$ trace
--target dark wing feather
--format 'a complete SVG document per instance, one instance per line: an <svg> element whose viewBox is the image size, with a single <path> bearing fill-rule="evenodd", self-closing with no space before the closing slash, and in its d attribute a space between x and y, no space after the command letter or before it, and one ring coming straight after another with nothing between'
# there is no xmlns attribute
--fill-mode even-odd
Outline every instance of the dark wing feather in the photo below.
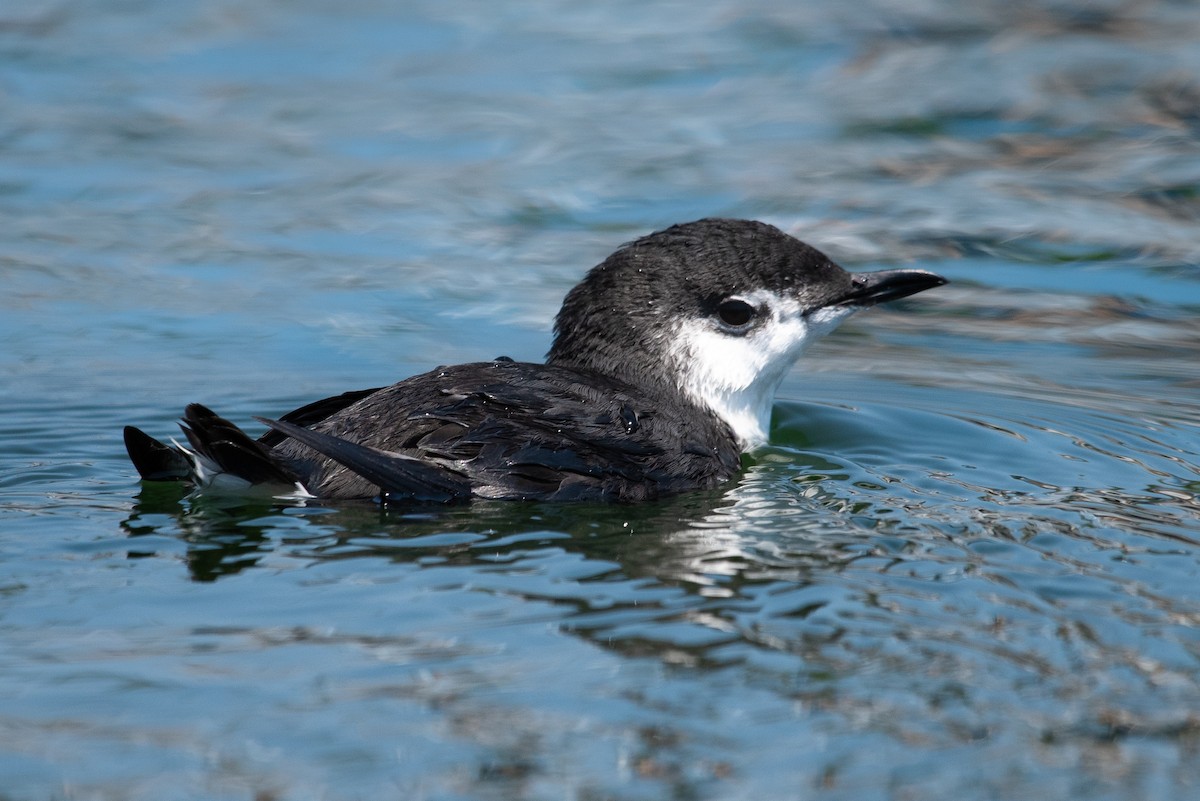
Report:
<svg viewBox="0 0 1200 801"><path fill-rule="evenodd" d="M447 468L409 456L354 443L334 436L286 422L255 418L277 432L294 439L337 462L378 487L385 500L404 500L426 502L447 503L468 498L471 493L471 484L465 476Z"/></svg>
<svg viewBox="0 0 1200 801"><path fill-rule="evenodd" d="M285 414L278 419L283 422L292 423L298 426L309 427L314 425L360 400L382 389L378 387L369 389L345 392L339 395L312 402ZM285 441L288 437L280 431L271 429L258 438L258 442L270 448Z"/></svg>
<svg viewBox="0 0 1200 801"><path fill-rule="evenodd" d="M475 495L494 498L557 499L577 498L634 500L690 489L713 487L733 476L740 467L739 452L728 426L668 393L651 395L608 378L561 367L511 362L493 362L445 367L401 382L364 397L312 427L339 440L437 466L466 477ZM317 455L305 445L290 440L273 449L297 469L310 492L328 498L371 497L378 485L346 461Z"/></svg>

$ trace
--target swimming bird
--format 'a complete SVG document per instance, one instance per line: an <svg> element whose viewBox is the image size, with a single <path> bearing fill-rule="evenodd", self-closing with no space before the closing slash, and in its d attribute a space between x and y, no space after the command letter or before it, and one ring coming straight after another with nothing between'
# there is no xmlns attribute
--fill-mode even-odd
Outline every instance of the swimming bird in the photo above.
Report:
<svg viewBox="0 0 1200 801"><path fill-rule="evenodd" d="M732 219L705 219L668 228L627 243L591 270L567 295L555 320L553 341L544 365L504 359L441 367L385 387L353 391L312 403L274 419L256 418L270 429L257 440L199 403L187 406L181 426L189 444L163 443L132 427L125 427L125 443L132 461L144 480L186 480L203 489L263 487L323 499L377 498L388 503L450 503L475 497L497 499L638 501L684 491L716 487L739 474L742 453L766 444L774 394L787 372L806 347L860 309L943 285L943 277L917 268L850 274L812 247L766 223Z"/></svg>

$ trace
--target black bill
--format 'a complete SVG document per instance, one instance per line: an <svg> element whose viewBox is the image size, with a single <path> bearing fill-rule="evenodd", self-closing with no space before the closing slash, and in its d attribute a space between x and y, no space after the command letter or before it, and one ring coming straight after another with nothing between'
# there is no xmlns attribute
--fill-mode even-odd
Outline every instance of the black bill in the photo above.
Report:
<svg viewBox="0 0 1200 801"><path fill-rule="evenodd" d="M948 283L947 279L928 271L913 269L901 269L895 270L852 274L852 287L850 292L830 305L848 305L865 307L906 297Z"/></svg>

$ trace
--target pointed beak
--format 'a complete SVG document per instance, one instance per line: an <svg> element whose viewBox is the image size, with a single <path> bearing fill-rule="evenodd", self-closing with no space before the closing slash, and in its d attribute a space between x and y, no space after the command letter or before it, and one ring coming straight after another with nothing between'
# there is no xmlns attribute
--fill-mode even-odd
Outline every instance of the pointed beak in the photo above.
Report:
<svg viewBox="0 0 1200 801"><path fill-rule="evenodd" d="M867 307L880 303L899 299L949 283L946 279L932 272L914 269L895 270L852 274L852 288L847 294L829 304L831 306L844 306Z"/></svg>

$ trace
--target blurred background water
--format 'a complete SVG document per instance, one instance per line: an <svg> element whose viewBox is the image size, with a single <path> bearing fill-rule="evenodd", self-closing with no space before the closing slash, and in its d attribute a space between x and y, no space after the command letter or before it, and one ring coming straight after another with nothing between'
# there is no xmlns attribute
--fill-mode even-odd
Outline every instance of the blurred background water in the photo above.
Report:
<svg viewBox="0 0 1200 801"><path fill-rule="evenodd" d="M1200 794L1200 226L1200 7L1181 0L951 0L615 2L33 0L0 8L0 800L121 799L1182 799ZM619 243L670 224L715 214L777 223L857 271L912 263L947 274L952 285L856 318L811 352L783 385L771 445L728 489L639 507L478 504L437 513L219 502L138 483L119 440L126 422L166 437L185 402L200 400L243 424L343 390L385 384L434 365L496 356L541 359L562 293Z"/></svg>

